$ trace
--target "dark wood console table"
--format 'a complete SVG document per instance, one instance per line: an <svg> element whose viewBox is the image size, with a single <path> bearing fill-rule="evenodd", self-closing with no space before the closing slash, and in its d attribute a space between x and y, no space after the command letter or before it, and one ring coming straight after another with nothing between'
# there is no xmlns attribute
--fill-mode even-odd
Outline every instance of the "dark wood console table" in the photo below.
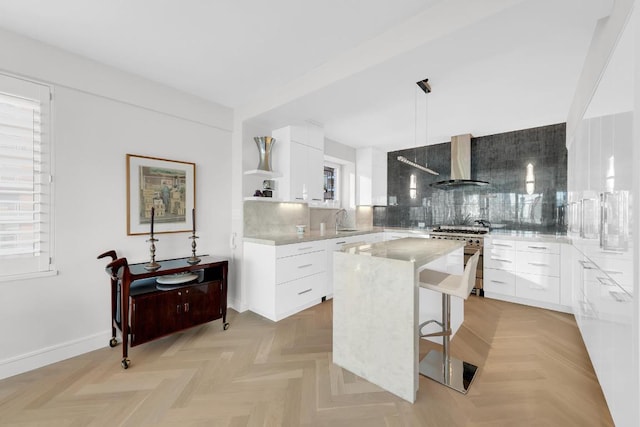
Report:
<svg viewBox="0 0 640 427"><path fill-rule="evenodd" d="M186 258L158 261L160 268L154 271L146 270L143 263L129 265L126 258L117 258L116 251L109 251L102 254L97 258L111 257L112 261L106 266L106 272L111 276L112 337L108 344L113 347L117 346L116 332L118 328L121 332L123 348L121 365L125 369L129 368L128 348L198 325L222 318L224 331L230 326L226 321L228 259L210 256L201 256L201 261L195 265L188 264ZM180 280L179 274L192 274L196 277L186 283L158 285L157 278L164 276L173 276L170 278Z"/></svg>

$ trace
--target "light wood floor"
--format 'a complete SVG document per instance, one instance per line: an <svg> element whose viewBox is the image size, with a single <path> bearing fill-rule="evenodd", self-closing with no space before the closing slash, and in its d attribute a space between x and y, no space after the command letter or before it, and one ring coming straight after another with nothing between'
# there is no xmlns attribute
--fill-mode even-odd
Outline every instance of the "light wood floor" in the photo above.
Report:
<svg viewBox="0 0 640 427"><path fill-rule="evenodd" d="M478 375L466 397L421 376L417 402L412 405L331 364L332 332L332 305L330 301L277 323L270 322L250 312L230 312L231 329L223 332L220 320L192 330L134 348L130 352L132 365L127 371L120 368L121 347L102 349L30 372L0 381L0 426L11 426L412 426L609 426L613 424L573 317L569 315L471 296L467 302L465 322L452 342L452 354L479 366ZM437 345L422 341L420 351L421 357Z"/></svg>

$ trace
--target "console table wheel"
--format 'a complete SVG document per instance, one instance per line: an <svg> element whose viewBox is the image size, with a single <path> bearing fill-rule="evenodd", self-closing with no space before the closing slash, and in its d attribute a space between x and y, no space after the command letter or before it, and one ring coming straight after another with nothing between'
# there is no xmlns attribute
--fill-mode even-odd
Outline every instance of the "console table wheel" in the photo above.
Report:
<svg viewBox="0 0 640 427"><path fill-rule="evenodd" d="M109 346L112 348L116 346L117 346L118 342L116 338L114 337L112 337L109 342Z"/></svg>
<svg viewBox="0 0 640 427"><path fill-rule="evenodd" d="M123 358L121 362L121 365L123 369L128 369L131 363L129 359L125 358Z"/></svg>
<svg viewBox="0 0 640 427"><path fill-rule="evenodd" d="M223 329L226 330L229 328L230 325L227 321L225 324L224 322Z"/></svg>

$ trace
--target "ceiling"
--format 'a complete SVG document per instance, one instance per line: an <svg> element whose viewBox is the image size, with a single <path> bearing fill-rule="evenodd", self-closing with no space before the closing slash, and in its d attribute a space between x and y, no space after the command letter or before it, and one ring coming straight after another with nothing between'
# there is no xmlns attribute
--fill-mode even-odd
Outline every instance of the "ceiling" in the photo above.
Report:
<svg viewBox="0 0 640 427"><path fill-rule="evenodd" d="M447 141L452 134L471 133L477 136L565 121L586 52L597 20L608 13L613 0L484 0L482 9L470 7L472 0L180 0L56 0L0 0L0 27L236 109L263 100L268 107L247 118L271 129L304 119L324 124L326 137L353 147L375 146L387 150ZM312 85L292 90L292 82L300 82L327 66L334 71ZM348 59L386 51L367 67L355 68ZM418 90L415 82L428 77L434 91L429 96ZM405 31L418 16L425 31L412 33ZM273 101L279 92L297 93L282 102ZM403 49L391 50L393 40L402 40Z"/></svg>

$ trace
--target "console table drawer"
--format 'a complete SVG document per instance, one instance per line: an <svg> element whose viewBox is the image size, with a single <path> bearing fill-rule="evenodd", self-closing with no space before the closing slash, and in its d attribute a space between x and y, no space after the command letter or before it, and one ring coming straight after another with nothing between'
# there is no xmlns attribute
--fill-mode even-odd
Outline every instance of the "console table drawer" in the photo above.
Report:
<svg viewBox="0 0 640 427"><path fill-rule="evenodd" d="M326 253L323 249L322 251L293 256L276 260L276 284L288 282L297 279L325 271L326 267Z"/></svg>

